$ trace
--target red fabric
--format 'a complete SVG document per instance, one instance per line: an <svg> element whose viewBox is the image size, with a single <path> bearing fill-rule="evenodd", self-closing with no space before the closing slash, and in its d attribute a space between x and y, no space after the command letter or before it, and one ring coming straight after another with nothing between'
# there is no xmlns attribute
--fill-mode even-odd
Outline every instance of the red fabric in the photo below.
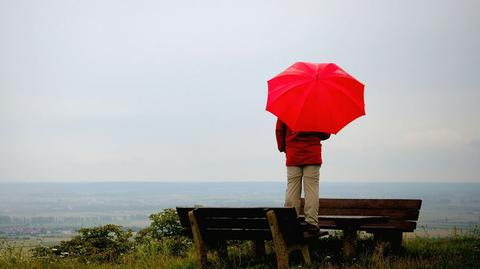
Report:
<svg viewBox="0 0 480 269"><path fill-rule="evenodd" d="M321 141L329 138L331 134L320 132L293 132L286 124L279 120L277 120L276 129L276 135L278 150L281 152L286 152L286 165L289 166L318 165L322 165L322 157L321 150L322 148Z"/></svg>
<svg viewBox="0 0 480 269"><path fill-rule="evenodd" d="M337 134L342 128L355 119L365 114L364 99L364 85L332 62L322 64L301 62L297 62L278 75L268 81L268 97L266 109L284 122L293 130L297 132L321 132Z"/></svg>

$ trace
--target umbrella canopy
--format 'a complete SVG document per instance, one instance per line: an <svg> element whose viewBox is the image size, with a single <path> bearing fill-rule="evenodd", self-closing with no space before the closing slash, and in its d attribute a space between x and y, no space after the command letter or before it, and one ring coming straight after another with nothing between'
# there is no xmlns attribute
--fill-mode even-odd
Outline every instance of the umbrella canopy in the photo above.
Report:
<svg viewBox="0 0 480 269"><path fill-rule="evenodd" d="M297 62L278 75L268 81L268 97L266 110L272 113L293 130L299 132L323 132L336 134L351 121L365 114L364 97L364 85L339 67L333 63L317 63Z"/></svg>

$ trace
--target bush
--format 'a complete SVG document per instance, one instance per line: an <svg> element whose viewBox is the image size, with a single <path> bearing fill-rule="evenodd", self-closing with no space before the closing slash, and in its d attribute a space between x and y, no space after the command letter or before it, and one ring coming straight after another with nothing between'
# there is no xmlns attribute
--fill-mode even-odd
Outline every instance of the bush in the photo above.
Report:
<svg viewBox="0 0 480 269"><path fill-rule="evenodd" d="M33 257L54 258L66 257L77 258L83 261L96 262L116 262L120 256L128 252L133 247L133 243L129 240L132 236L132 232L129 230L123 230L121 226L110 224L91 228L83 228L78 231L79 235L72 237L72 239L68 241L63 241L58 245L51 248L43 247L41 246L33 249Z"/></svg>
<svg viewBox="0 0 480 269"><path fill-rule="evenodd" d="M161 239L165 237L178 236L182 236L182 232L183 228L180 224L179 219L177 213L175 209L170 208L162 211L158 213L152 214L148 217L152 222L148 228L146 228L146 232L148 232L148 235L155 239Z"/></svg>
<svg viewBox="0 0 480 269"><path fill-rule="evenodd" d="M192 243L190 239L182 235L183 228L180 224L176 210L169 208L157 213L149 215L149 219L152 221L149 227L146 228L139 231L135 238L136 242L140 244L150 244L152 240L160 244L153 244L160 246L158 251L165 252L165 254L176 256L184 256L188 250L188 249L192 247Z"/></svg>

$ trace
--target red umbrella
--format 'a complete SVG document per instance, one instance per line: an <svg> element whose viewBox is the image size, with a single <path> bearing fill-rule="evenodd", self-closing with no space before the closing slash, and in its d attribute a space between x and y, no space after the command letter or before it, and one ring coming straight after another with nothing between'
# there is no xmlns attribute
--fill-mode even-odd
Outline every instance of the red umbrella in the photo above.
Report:
<svg viewBox="0 0 480 269"><path fill-rule="evenodd" d="M294 131L313 132L323 132L336 134L351 121L365 114L364 101L364 85L333 63L318 63L297 62L278 75L268 81L268 97L266 110L275 115Z"/></svg>

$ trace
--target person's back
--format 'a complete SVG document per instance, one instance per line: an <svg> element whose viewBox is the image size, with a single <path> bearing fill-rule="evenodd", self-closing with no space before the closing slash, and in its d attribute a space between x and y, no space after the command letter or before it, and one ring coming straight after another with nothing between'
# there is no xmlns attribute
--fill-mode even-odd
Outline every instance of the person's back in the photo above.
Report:
<svg viewBox="0 0 480 269"><path fill-rule="evenodd" d="M318 132L294 132L284 123L278 120L276 126L276 133L277 145L280 152L286 152L286 157L287 175L288 181L285 199L285 206L294 206L298 214L300 210L300 202L302 178L304 187L305 199L305 205L304 209L306 222L311 225L316 229L318 228L318 210L319 188L319 170L322 163L322 148L321 141L329 138L331 134Z"/></svg>

